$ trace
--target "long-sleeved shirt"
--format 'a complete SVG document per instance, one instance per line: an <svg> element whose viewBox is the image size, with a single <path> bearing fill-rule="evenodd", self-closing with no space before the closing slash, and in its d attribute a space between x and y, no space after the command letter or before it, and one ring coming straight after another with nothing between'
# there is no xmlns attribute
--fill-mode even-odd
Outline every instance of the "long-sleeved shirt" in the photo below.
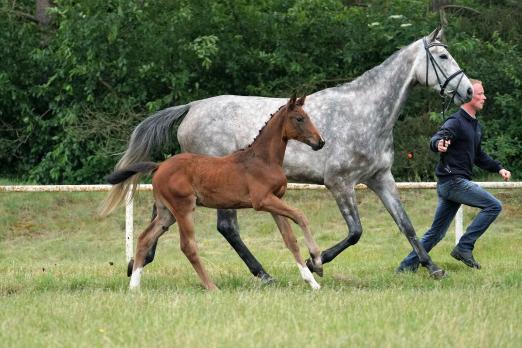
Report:
<svg viewBox="0 0 522 348"><path fill-rule="evenodd" d="M453 176L462 176L471 180L473 164L487 171L494 172L498 172L502 167L498 161L494 160L481 149L482 133L481 127L477 119L470 115L462 108L447 119L437 133L434 134L430 141L430 149L435 152L438 152L437 145L440 140L445 138L452 140L446 153L440 153L440 159L436 167L436 174L439 179L443 179Z"/></svg>

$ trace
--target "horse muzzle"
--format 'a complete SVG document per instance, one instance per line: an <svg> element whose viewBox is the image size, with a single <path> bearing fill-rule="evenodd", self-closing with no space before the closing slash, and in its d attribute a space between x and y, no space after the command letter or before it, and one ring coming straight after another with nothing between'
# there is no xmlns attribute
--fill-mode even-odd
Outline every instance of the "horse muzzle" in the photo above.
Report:
<svg viewBox="0 0 522 348"><path fill-rule="evenodd" d="M325 144L325 142L323 138L321 137L317 143L309 142L309 144L315 152L323 148Z"/></svg>

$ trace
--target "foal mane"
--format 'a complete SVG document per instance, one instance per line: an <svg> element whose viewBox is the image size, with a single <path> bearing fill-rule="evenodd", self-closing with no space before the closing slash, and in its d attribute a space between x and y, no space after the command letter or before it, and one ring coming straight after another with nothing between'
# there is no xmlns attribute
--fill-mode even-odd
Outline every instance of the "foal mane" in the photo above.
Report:
<svg viewBox="0 0 522 348"><path fill-rule="evenodd" d="M284 105L280 106L278 110L275 113L271 114L270 113L270 118L267 120L263 126L259 131L257 135L250 144L243 148L237 150L234 152L238 152L243 151L251 147L259 137L270 121L275 116L280 113L283 108L287 106L285 103Z"/></svg>

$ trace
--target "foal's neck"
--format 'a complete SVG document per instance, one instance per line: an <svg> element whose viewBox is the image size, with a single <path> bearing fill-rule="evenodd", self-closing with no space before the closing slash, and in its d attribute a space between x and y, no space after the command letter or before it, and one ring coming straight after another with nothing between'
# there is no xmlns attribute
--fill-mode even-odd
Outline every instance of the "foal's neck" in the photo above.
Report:
<svg viewBox="0 0 522 348"><path fill-rule="evenodd" d="M270 119L252 144L249 150L253 152L255 157L262 159L269 164L277 164L282 166L283 161L288 139L284 138L283 129L283 125L285 120L283 112L279 111Z"/></svg>

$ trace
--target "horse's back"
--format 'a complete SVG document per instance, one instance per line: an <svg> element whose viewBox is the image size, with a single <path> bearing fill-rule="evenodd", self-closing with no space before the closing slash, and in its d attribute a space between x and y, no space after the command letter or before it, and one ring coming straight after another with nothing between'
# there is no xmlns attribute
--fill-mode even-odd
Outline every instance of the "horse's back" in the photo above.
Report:
<svg viewBox="0 0 522 348"><path fill-rule="evenodd" d="M251 143L270 116L277 111L279 107L285 104L286 100L281 98L248 97L244 96L223 95L197 101L190 104L190 109L178 129L178 141L183 151L216 156L223 156L245 147Z"/></svg>

